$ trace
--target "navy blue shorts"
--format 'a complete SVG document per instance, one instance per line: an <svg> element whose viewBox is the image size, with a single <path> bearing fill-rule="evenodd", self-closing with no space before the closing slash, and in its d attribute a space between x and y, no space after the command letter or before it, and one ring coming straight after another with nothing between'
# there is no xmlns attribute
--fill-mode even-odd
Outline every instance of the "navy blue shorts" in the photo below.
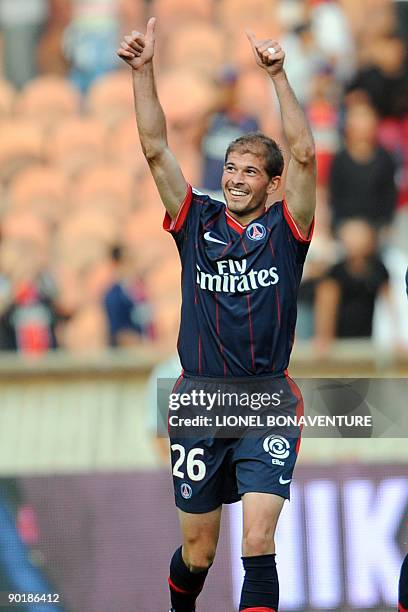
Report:
<svg viewBox="0 0 408 612"><path fill-rule="evenodd" d="M287 376L255 376L244 379L220 379L201 377L191 377L184 374L176 383L172 393L184 397L183 405L168 412L175 422L200 416L213 420L211 428L205 427L194 428L169 426L173 480L176 506L187 513L205 513L217 509L221 504L237 502L246 492L260 492L274 494L286 499L290 499L290 486L300 444L301 429L292 423L288 426L283 417L298 417L303 414L303 402L300 391L292 379ZM193 407L185 400L194 393L227 398L236 393L240 398L276 397L279 393L282 400L278 406L264 406L253 409L231 406L221 409L217 403L210 409ZM242 426L235 427L238 415L242 416ZM227 425L233 419L233 425ZM217 414L221 417L216 421Z"/></svg>

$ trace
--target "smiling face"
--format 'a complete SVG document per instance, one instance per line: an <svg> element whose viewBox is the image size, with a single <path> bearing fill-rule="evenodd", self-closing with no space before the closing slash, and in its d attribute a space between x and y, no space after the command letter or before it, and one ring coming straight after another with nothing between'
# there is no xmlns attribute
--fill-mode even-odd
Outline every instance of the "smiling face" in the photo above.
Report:
<svg viewBox="0 0 408 612"><path fill-rule="evenodd" d="M247 152L242 153L236 150L229 154L224 167L221 183L227 207L232 216L242 223L245 224L260 215L264 210L268 197L279 188L280 176L270 178L265 169L265 162L263 156Z"/></svg>

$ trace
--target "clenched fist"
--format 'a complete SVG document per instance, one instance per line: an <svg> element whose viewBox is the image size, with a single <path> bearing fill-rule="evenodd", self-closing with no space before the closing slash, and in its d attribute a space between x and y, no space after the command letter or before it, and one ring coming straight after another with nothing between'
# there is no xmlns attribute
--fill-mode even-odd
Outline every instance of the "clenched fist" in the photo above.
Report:
<svg viewBox="0 0 408 612"><path fill-rule="evenodd" d="M136 70L152 60L154 54L155 34L155 29L156 19L153 17L148 20L146 30L146 34L136 31L132 31L131 35L125 36L120 47L117 51L117 55L127 63L132 69Z"/></svg>
<svg viewBox="0 0 408 612"><path fill-rule="evenodd" d="M253 32L249 31L246 31L247 36L251 44L252 48L257 64L268 72L271 77L274 77L283 71L283 66L285 57L285 53L278 42L271 39L263 40L257 40Z"/></svg>

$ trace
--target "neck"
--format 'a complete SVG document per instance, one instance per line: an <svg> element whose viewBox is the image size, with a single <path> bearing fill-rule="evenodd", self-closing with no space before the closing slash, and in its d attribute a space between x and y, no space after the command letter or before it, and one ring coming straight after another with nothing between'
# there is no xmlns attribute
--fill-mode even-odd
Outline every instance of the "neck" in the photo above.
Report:
<svg viewBox="0 0 408 612"><path fill-rule="evenodd" d="M362 162L369 161L373 157L375 150L375 143L369 142L359 142L357 143L348 143L348 150L351 156L355 159Z"/></svg>
<svg viewBox="0 0 408 612"><path fill-rule="evenodd" d="M231 217L239 223L244 226L248 225L254 220L264 213L266 209L266 204L264 204L255 210L245 213L241 213L233 212L227 207L228 212Z"/></svg>

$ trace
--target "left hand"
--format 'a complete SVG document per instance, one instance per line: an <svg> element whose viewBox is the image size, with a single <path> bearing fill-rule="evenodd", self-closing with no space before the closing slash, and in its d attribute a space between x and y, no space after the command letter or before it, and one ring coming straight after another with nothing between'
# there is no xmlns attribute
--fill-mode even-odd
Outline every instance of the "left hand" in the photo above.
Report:
<svg viewBox="0 0 408 612"><path fill-rule="evenodd" d="M261 40L257 40L254 33L251 31L247 30L246 33L251 45L257 64L268 72L271 77L274 77L283 71L283 66L285 57L285 53L278 42L271 39Z"/></svg>

